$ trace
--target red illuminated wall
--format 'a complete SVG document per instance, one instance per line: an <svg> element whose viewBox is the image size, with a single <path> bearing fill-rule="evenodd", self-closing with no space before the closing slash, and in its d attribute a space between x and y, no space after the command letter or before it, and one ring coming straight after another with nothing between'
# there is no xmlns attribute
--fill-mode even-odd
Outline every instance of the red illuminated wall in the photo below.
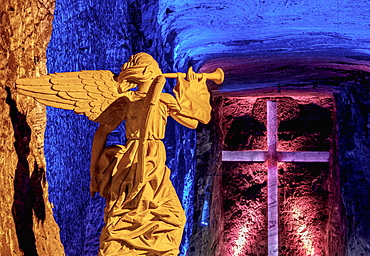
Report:
<svg viewBox="0 0 370 256"><path fill-rule="evenodd" d="M261 96L241 97L223 97L221 110L219 111L223 136L223 142L222 149L235 151L246 150L266 150L267 146L266 129L266 98L275 98L278 102L278 118L279 122L278 133L278 151L331 151L332 159L335 158L333 148L336 147L334 115L335 107L332 99L329 95L312 94L304 96L291 96L265 97ZM341 235L340 214L337 171L332 160L328 163L279 163L279 254L284 255L334 255L340 251L340 246L343 242ZM222 167L222 178L220 182L222 188L221 205L214 204L213 207L221 207L223 222L218 255L267 255L267 169L265 163L241 163L223 162Z"/></svg>

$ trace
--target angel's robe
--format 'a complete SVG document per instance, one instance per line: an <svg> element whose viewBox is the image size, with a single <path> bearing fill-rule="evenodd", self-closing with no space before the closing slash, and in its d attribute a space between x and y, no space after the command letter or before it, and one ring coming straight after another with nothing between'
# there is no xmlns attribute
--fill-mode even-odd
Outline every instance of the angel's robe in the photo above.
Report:
<svg viewBox="0 0 370 256"><path fill-rule="evenodd" d="M151 120L148 124L147 131L148 137L145 155L145 167L142 174L138 165L138 158L139 136L141 120L147 110L144 104L145 94L140 94L136 92L127 92L128 103L126 110L122 112L126 121L126 135L128 140L126 145L118 145L107 147L99 161L97 171L92 183L92 192L99 191L100 195L106 198L106 205L104 218L105 224L101 233L99 255L178 255L182 234L186 219L184 212L170 179L170 169L165 165L166 157L165 148L161 139L164 138L167 119L173 106L161 100L154 107ZM209 93L204 82L196 84L197 90L189 90L189 83L181 82L174 89L180 113L204 123L209 121L210 117Z"/></svg>

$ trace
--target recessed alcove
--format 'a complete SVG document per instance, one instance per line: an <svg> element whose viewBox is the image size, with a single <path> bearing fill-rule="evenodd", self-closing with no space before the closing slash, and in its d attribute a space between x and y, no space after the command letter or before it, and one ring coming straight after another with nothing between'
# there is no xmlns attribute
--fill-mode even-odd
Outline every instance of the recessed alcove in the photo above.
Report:
<svg viewBox="0 0 370 256"><path fill-rule="evenodd" d="M248 160L234 161L221 161L221 151L241 151L262 152L267 150L267 100L277 101L277 152L321 152L330 155L328 162L302 162L298 159L288 162L278 162L278 241L279 255L343 255L343 221L341 216L339 178L337 165L336 112L335 102L330 92L294 91L283 93L271 90L240 93L219 94L213 98L214 108L213 131L206 131L209 127L198 130L198 141L207 144L205 137L212 138L219 136L219 143L206 153L211 157L218 157L218 160L211 160L207 167L211 172L213 187L212 191L208 232L204 230L203 244L197 251L211 255L268 255L268 222L267 185L268 171L267 162L261 161L252 162ZM202 148L197 151L202 157Z"/></svg>

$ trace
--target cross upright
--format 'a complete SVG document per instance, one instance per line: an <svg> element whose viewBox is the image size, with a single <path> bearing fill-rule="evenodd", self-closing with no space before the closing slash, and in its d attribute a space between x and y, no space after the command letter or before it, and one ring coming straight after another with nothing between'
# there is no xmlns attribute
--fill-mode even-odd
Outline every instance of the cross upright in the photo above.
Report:
<svg viewBox="0 0 370 256"><path fill-rule="evenodd" d="M278 128L277 111L277 102L273 100L267 100L267 137L268 151L222 151L222 161L241 162L267 162L268 170L267 174L268 198L267 202L268 206L268 256L277 256L279 247L278 240L278 162L328 162L329 160L330 153L326 151L313 151L287 152L277 151L277 132Z"/></svg>

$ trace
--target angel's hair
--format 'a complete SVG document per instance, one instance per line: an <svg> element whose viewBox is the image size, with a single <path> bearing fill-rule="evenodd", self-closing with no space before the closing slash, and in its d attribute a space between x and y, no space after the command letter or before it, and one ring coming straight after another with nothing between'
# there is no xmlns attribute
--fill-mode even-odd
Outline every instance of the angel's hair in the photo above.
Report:
<svg viewBox="0 0 370 256"><path fill-rule="evenodd" d="M141 52L131 56L128 61L122 67L120 75L122 79L127 81L127 85L121 85L121 92L135 87L138 83L142 83L150 81L154 79L153 74L155 72L161 72L158 64L154 58L150 55L146 53Z"/></svg>

